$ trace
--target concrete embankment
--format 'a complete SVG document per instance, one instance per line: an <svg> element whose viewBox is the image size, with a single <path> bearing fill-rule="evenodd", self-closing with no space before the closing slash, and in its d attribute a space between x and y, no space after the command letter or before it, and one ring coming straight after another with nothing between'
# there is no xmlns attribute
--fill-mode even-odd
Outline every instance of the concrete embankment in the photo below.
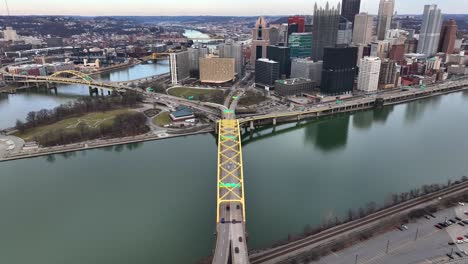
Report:
<svg viewBox="0 0 468 264"><path fill-rule="evenodd" d="M142 135L122 138L99 140L77 143L54 147L40 148L33 150L28 151L24 151L12 154L8 154L0 159L0 162L5 161L9 161L21 159L31 158L55 154L86 150L91 149L102 148L112 146L135 143L180 137L200 134L204 134L214 132L214 129L210 128L206 128L199 131L193 131L186 133L174 134L170 134L162 133L156 134L150 133Z"/></svg>

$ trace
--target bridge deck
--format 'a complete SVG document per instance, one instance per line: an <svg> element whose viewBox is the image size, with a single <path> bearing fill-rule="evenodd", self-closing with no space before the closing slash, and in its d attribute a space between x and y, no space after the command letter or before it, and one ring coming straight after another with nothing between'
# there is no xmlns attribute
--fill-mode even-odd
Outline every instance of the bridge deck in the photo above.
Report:
<svg viewBox="0 0 468 264"><path fill-rule="evenodd" d="M220 264L225 264L229 262L230 255L232 263L249 263L245 233L245 208L243 176L242 149L240 139L240 130L238 120L232 119L224 119L218 122L218 150L217 205L217 240L213 263Z"/></svg>

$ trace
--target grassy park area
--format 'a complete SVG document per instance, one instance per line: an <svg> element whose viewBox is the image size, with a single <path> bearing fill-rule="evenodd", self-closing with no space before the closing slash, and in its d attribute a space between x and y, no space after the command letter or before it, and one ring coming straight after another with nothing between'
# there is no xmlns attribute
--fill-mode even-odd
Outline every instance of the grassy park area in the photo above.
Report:
<svg viewBox="0 0 468 264"><path fill-rule="evenodd" d="M15 135L22 138L27 141L32 140L37 137L41 136L46 133L56 130L64 130L68 132L77 132L82 123L89 128L95 129L104 126L112 126L115 117L120 114L131 112L130 110L126 109L119 109L115 110L103 112L97 112L89 113L79 117L71 117L57 122L52 124L35 127L26 130L22 133L18 132Z"/></svg>
<svg viewBox="0 0 468 264"><path fill-rule="evenodd" d="M168 112L163 112L153 118L153 123L158 126L162 127L165 125L171 124L172 123L172 119L170 117L170 113Z"/></svg>
<svg viewBox="0 0 468 264"><path fill-rule="evenodd" d="M195 100L205 102L222 103L224 99L224 90L219 89L207 89L191 88L181 87L177 87L168 90L168 94L174 96L175 96L187 99Z"/></svg>

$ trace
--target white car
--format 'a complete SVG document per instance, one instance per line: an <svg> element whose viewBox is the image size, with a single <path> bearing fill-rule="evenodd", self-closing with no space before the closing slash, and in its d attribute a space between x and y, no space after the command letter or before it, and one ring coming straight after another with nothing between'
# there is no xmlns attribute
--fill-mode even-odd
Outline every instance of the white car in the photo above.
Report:
<svg viewBox="0 0 468 264"><path fill-rule="evenodd" d="M462 244L465 242L462 240L457 240L456 243L458 244Z"/></svg>
<svg viewBox="0 0 468 264"><path fill-rule="evenodd" d="M461 202L459 202L457 203L461 206L464 206L465 204Z"/></svg>
<svg viewBox="0 0 468 264"><path fill-rule="evenodd" d="M408 227L406 225L402 225L400 226L406 230L408 230Z"/></svg>

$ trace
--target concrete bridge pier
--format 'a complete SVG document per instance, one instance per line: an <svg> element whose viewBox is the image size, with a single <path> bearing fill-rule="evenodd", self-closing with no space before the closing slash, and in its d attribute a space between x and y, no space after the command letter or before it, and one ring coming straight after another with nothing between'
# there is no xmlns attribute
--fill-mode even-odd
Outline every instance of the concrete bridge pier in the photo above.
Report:
<svg viewBox="0 0 468 264"><path fill-rule="evenodd" d="M297 121L301 121L301 115L298 115L297 117Z"/></svg>
<svg viewBox="0 0 468 264"><path fill-rule="evenodd" d="M100 92L101 92L101 96L104 96L104 91L101 87Z"/></svg>
<svg viewBox="0 0 468 264"><path fill-rule="evenodd" d="M275 118L273 118L273 126L276 126L277 122L277 119Z"/></svg>
<svg viewBox="0 0 468 264"><path fill-rule="evenodd" d="M98 88L94 88L91 86L89 86L89 92L90 96L94 96L92 95L96 94L94 95L99 96L99 93Z"/></svg>
<svg viewBox="0 0 468 264"><path fill-rule="evenodd" d="M254 122L252 121L250 121L250 129L253 130L254 128Z"/></svg>
<svg viewBox="0 0 468 264"><path fill-rule="evenodd" d="M58 93L57 87L55 86L49 88L48 86L48 90L50 90L48 91L53 90L55 95L59 94Z"/></svg>

